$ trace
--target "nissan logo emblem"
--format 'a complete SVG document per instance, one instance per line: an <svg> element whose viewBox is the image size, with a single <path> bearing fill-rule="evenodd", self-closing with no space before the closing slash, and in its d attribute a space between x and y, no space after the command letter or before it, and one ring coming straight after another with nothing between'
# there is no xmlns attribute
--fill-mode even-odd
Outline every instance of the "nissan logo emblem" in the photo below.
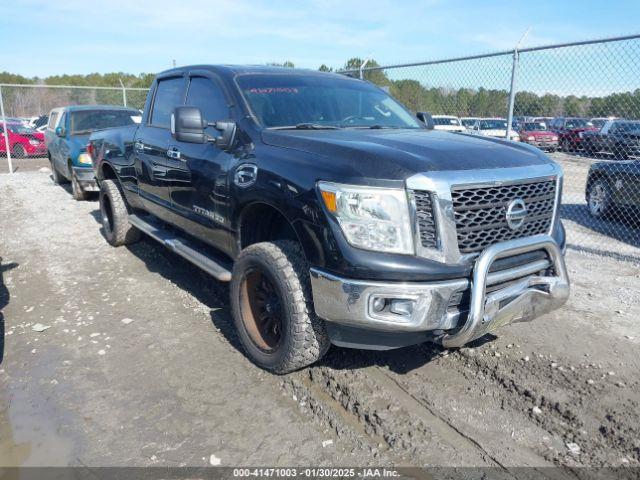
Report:
<svg viewBox="0 0 640 480"><path fill-rule="evenodd" d="M524 224L528 211L525 202L521 199L515 199L508 204L506 210L506 220L509 227L513 230L520 228Z"/></svg>

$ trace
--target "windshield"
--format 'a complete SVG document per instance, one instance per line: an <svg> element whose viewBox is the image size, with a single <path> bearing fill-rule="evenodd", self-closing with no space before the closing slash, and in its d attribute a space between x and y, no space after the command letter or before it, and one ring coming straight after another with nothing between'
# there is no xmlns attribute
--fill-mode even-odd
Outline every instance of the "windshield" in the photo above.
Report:
<svg viewBox="0 0 640 480"><path fill-rule="evenodd" d="M593 124L589 121L585 119L567 119L565 124L565 128L570 129L576 128L593 127Z"/></svg>
<svg viewBox="0 0 640 480"><path fill-rule="evenodd" d="M542 131L547 130L546 124L542 122L538 122L534 123L530 122L528 122L523 125L523 130L526 131Z"/></svg>
<svg viewBox="0 0 640 480"><path fill-rule="evenodd" d="M461 121L462 125L468 128L471 127L473 127L477 120L475 119L462 119Z"/></svg>
<svg viewBox="0 0 640 480"><path fill-rule="evenodd" d="M134 117L138 116L139 112L133 110L129 111L125 110L79 110L71 113L70 122L70 126L71 134L90 133L91 131L114 127L130 125L135 123Z"/></svg>
<svg viewBox="0 0 640 480"><path fill-rule="evenodd" d="M457 118L453 117L433 117L433 120L435 125L446 126L460 126L459 120Z"/></svg>
<svg viewBox="0 0 640 480"><path fill-rule="evenodd" d="M507 126L507 122L503 120L480 120L480 130L506 130Z"/></svg>
<svg viewBox="0 0 640 480"><path fill-rule="evenodd" d="M351 79L332 76L289 74L252 74L238 76L237 82L251 109L261 124L267 128L347 128L422 128L415 118L386 93L367 83Z"/></svg>
<svg viewBox="0 0 640 480"><path fill-rule="evenodd" d="M8 124L8 130L13 133L21 135L32 135L36 133L34 129L18 124Z"/></svg>
<svg viewBox="0 0 640 480"><path fill-rule="evenodd" d="M604 125L606 123L606 119L592 119L591 122L593 126L599 129L601 129Z"/></svg>

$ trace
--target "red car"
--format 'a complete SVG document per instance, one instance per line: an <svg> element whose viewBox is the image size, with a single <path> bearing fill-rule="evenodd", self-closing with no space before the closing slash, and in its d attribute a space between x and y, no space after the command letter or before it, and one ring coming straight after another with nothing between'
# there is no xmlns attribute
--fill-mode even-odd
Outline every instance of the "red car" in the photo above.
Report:
<svg viewBox="0 0 640 480"><path fill-rule="evenodd" d="M559 141L559 137L557 133L547 129L545 122L526 122L520 125L519 135L521 141L535 146L543 150L554 151L558 149Z"/></svg>
<svg viewBox="0 0 640 480"><path fill-rule="evenodd" d="M22 158L32 156L46 156L46 146L44 140L44 134L36 131L19 123L7 123L5 128L5 124L0 121L0 153L6 154L6 149L5 131L8 130L8 136L10 152L13 157Z"/></svg>
<svg viewBox="0 0 640 480"><path fill-rule="evenodd" d="M598 131L589 120L584 118L570 117L556 117L551 123L550 129L558 134L559 140L559 146L562 151L574 151L583 149L583 132L588 131Z"/></svg>

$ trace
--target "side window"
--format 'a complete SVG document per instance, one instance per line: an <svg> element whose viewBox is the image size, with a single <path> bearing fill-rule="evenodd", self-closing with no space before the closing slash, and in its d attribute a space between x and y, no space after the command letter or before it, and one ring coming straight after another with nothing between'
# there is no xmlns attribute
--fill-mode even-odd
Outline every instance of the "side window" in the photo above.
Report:
<svg viewBox="0 0 640 480"><path fill-rule="evenodd" d="M229 118L229 110L227 102L223 92L216 82L208 78L200 77L192 77L190 83L186 103L187 105L192 106L199 107L205 120L212 122Z"/></svg>
<svg viewBox="0 0 640 480"><path fill-rule="evenodd" d="M56 123L59 113L58 111L53 111L50 116L48 125L48 129L52 130L56 127Z"/></svg>
<svg viewBox="0 0 640 480"><path fill-rule="evenodd" d="M174 108L183 104L183 97L184 93L183 89L184 83L182 76L177 78L170 78L165 80L161 80L158 84L152 109L152 114L150 123L155 126L169 128L171 115Z"/></svg>

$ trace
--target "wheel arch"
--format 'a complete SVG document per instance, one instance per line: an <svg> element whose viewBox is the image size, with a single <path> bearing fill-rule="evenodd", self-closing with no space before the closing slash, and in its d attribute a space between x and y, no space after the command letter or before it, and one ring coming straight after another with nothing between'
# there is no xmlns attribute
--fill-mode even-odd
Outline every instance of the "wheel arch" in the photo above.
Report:
<svg viewBox="0 0 640 480"><path fill-rule="evenodd" d="M236 253L252 244L264 241L285 240L294 240L300 244L309 264L317 264L320 258L324 257L319 242L313 241L313 237L305 226L305 222L290 217L280 208L272 203L259 200L247 204L242 207L235 223L236 237Z"/></svg>

